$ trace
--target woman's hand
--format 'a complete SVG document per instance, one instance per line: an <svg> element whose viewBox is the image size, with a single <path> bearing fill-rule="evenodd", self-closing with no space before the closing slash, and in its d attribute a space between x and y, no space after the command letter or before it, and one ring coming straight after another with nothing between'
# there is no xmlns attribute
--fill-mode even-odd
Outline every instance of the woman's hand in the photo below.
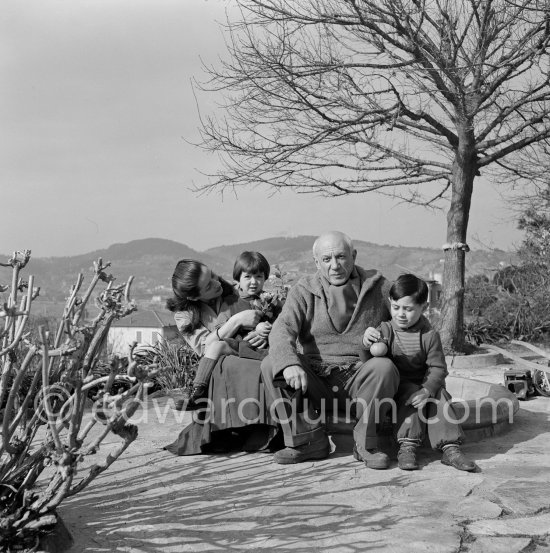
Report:
<svg viewBox="0 0 550 553"><path fill-rule="evenodd" d="M254 328L260 321L262 317L262 313L253 309L247 309L244 311L239 312L241 313L236 313L233 317L239 322L240 326L242 326L250 328Z"/></svg>
<svg viewBox="0 0 550 553"><path fill-rule="evenodd" d="M270 332L271 332L272 326L269 322L261 322L256 325L255 331L258 335L264 337L262 338L266 338L268 337Z"/></svg>
<svg viewBox="0 0 550 553"><path fill-rule="evenodd" d="M413 393L406 402L405 405L411 405L415 408L419 409L423 407L427 402L430 397L430 393L427 389L423 388Z"/></svg>
<svg viewBox="0 0 550 553"><path fill-rule="evenodd" d="M249 343L253 347L260 349L267 347L267 339L259 335L258 335L256 331L251 331L242 339Z"/></svg>
<svg viewBox="0 0 550 553"><path fill-rule="evenodd" d="M368 348L374 343L375 343L381 338L382 334L378 330L373 327L368 327L365 332L362 339L364 347Z"/></svg>

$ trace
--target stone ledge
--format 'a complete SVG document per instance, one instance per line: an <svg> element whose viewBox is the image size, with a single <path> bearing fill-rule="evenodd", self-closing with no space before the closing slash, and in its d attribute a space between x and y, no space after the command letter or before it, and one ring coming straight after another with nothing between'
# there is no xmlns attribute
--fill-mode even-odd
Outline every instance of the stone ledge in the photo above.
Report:
<svg viewBox="0 0 550 553"><path fill-rule="evenodd" d="M453 406L459 421L460 421L468 442L473 442L499 435L507 431L512 427L513 417L519 409L519 402L515 395L501 385L482 381L458 377L447 377L447 388L455 400ZM326 426L328 434L352 434L355 422L347 421L343 415L332 415L327 418Z"/></svg>
<svg viewBox="0 0 550 553"><path fill-rule="evenodd" d="M482 367L488 367L504 363L505 360L502 354L483 349L481 353L469 355L450 355L445 357L448 368L461 369L478 369Z"/></svg>

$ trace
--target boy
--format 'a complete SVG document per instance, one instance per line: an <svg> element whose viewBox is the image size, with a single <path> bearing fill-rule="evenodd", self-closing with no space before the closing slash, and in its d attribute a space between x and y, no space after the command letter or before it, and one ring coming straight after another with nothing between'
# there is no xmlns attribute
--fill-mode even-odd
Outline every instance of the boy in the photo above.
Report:
<svg viewBox="0 0 550 553"><path fill-rule="evenodd" d="M397 405L397 440L399 444L398 465L401 470L415 470L419 468L416 457L417 448L421 445L426 429L432 447L443 451L441 462L459 470L474 471L477 465L464 456L459 447L464 435L450 403L452 399L445 387L445 378L448 373L439 333L432 329L423 313L427 307L428 287L424 281L411 274L402 274L390 288L389 297L392 320L381 324L377 329L370 327L364 332L363 345L367 349L382 338L386 341L389 349L388 354L399 370L400 384L395 398Z"/></svg>

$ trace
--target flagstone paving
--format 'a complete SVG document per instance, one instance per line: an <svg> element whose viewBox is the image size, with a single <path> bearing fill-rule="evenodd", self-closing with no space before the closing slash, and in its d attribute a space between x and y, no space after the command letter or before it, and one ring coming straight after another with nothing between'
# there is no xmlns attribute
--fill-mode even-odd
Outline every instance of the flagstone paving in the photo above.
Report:
<svg viewBox="0 0 550 553"><path fill-rule="evenodd" d="M510 432L463 446L465 453L477 461L479 472L464 473L440 464L440 454L424 448L421 452L421 471L403 472L395 464L387 471L369 470L351 457L351 437L340 435L331 437L336 449L327 460L285 466L273 464L270 454L233 454L209 456L175 457L161 448L176 436L189 415L170 409L170 398L157 399L158 408L167 415L163 424L150 408L148 420L140 424L139 436L120 460L81 493L64 502L59 511L75 542L69 553L92 552L175 552L260 551L311 553L325 551L348 553L362 552L537 553L550 552L550 398L538 397L522 402ZM451 370L452 374L501 383L504 365L474 369Z"/></svg>

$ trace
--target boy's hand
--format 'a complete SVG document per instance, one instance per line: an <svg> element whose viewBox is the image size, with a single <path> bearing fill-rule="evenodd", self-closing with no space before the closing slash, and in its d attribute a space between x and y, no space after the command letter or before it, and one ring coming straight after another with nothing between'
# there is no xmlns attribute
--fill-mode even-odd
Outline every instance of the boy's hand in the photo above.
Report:
<svg viewBox="0 0 550 553"><path fill-rule="evenodd" d="M368 327L364 333L362 341L364 346L368 349L372 344L377 342L382 336L380 332L376 328L372 327Z"/></svg>
<svg viewBox="0 0 550 553"><path fill-rule="evenodd" d="M271 332L272 326L269 322L261 322L256 326L255 330L258 335L264 337L262 338L267 338L270 332Z"/></svg>
<svg viewBox="0 0 550 553"><path fill-rule="evenodd" d="M423 407L427 402L430 397L430 392L424 388L423 388L418 391L412 394L406 402L405 405L411 405L415 408L419 409Z"/></svg>

